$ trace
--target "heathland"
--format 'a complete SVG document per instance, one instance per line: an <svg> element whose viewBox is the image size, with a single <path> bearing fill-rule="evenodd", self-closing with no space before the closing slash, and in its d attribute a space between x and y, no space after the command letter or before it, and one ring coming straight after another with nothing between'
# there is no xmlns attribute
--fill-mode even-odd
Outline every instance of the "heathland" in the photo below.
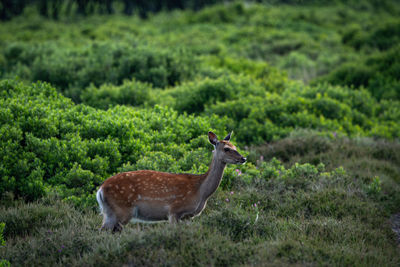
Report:
<svg viewBox="0 0 400 267"><path fill-rule="evenodd" d="M182 266L195 265L277 265L400 266L400 254L396 236L391 227L390 217L400 211L400 4L396 1L366 1L303 1L240 2L211 5L198 10L172 10L128 16L118 11L122 3L115 3L115 14L67 15L61 12L56 20L40 16L33 5L26 7L22 14L0 23L0 232L0 265L69 265L73 266L146 265ZM121 233L98 232L102 220L95 199L95 191L105 179L118 172L145 169L173 172L204 173L210 164L212 147L206 137L210 129L221 137L233 130L232 141L249 161L244 165L228 167L219 188L200 217L177 224L128 225Z"/></svg>

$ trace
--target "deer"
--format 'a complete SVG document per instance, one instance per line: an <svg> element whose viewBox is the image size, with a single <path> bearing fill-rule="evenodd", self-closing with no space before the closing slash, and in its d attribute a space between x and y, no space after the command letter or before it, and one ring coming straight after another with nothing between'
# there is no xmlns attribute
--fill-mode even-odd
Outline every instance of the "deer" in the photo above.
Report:
<svg viewBox="0 0 400 267"><path fill-rule="evenodd" d="M112 230L112 232L117 232L122 230L123 226L130 222L143 222L147 223L165 221L174 224L184 219L191 218L200 215L206 206L207 201L220 185L223 176L224 170L227 164L245 164L246 158L241 155L230 141L232 132L227 135L223 140L218 140L217 135L212 132L208 132L208 137L209 141L214 147L212 159L207 172L203 174L175 173L160 172L153 170L141 170L125 172L117 174L105 180L97 192L96 196L103 218L103 222L100 230Z"/></svg>

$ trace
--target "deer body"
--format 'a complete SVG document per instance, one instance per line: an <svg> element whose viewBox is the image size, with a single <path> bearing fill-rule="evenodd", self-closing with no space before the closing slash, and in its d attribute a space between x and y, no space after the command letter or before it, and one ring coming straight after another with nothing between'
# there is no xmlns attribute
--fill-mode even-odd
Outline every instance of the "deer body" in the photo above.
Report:
<svg viewBox="0 0 400 267"><path fill-rule="evenodd" d="M227 163L233 163L238 164L243 163L247 160L239 154L234 146L229 142L230 134L223 141L218 141L216 135L209 131L209 140L215 147L211 164L208 171L204 174L200 175L188 174L177 174L147 170L143 170L121 173L107 179L102 185L97 193L97 199L103 214L103 222L102 229L121 230L121 226L131 221L152 222L168 220L172 223L188 217L193 217L200 214L205 207L208 199L217 189L222 179L223 173Z"/></svg>

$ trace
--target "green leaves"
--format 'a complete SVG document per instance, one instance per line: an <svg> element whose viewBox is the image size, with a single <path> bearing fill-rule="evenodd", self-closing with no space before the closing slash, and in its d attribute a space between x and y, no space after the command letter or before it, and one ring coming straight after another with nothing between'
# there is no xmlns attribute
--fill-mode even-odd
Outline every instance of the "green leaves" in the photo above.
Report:
<svg viewBox="0 0 400 267"><path fill-rule="evenodd" d="M6 73L19 75L28 80L37 81L46 81L57 87L60 91L64 92L75 100L79 102L82 89L90 85L99 86L105 83L114 84L121 84L124 80L133 78L160 88L174 85L193 76L197 68L195 60L191 59L191 54L183 50L152 48L147 45L133 46L127 43L117 44L110 42L94 42L82 47L65 47L59 50L59 44L51 42L38 46L30 46L23 43L12 43L5 48ZM122 90L122 94L127 93Z"/></svg>
<svg viewBox="0 0 400 267"><path fill-rule="evenodd" d="M151 102L151 91L153 90L151 84L139 82L134 80L130 81L126 81L120 86L115 86L108 84L103 85L98 88L91 86L82 92L81 98L82 102L93 107L104 109L106 109L111 106L119 105L138 106L142 106L146 103Z"/></svg>
<svg viewBox="0 0 400 267"><path fill-rule="evenodd" d="M12 81L2 81L0 85L2 94L0 112L3 123L0 129L0 171L1 177L0 196L10 190L17 197L33 200L43 196L47 185L55 187L60 195L78 205L92 205L95 200L93 193L103 180L120 170L121 165L131 166L131 170L144 169L153 169L161 171L182 172L191 172L206 169L210 159L206 134L210 129L224 134L224 120L214 116L209 118L180 115L171 109L158 106L152 109L135 110L127 107L115 107L106 111L98 110L82 105L75 105L62 96L56 93L55 89L43 83L39 83L28 86ZM129 86L128 82L123 86Z"/></svg>

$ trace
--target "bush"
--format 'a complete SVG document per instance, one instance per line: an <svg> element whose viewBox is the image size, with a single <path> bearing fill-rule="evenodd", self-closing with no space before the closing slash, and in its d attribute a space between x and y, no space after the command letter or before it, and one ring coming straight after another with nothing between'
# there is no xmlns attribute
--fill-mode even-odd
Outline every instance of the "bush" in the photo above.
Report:
<svg viewBox="0 0 400 267"><path fill-rule="evenodd" d="M317 129L324 132L342 132L348 135L365 135L389 137L398 126L390 122L392 118L386 120L375 115L375 110L380 107L367 91L363 90L354 91L347 88L333 87L326 84L311 87L303 86L288 87L282 95L266 93L262 96L254 96L250 94L244 98L228 100L208 106L205 110L206 114L216 114L220 116L226 116L232 120L231 125L238 133L239 141L247 143L258 143L264 141L276 140L286 136L296 128L306 128ZM369 132L379 125L392 125L385 126L385 130ZM397 118L395 107L391 107L393 116ZM396 138L397 134L391 136Z"/></svg>
<svg viewBox="0 0 400 267"><path fill-rule="evenodd" d="M346 33L343 37L343 41L353 46L357 49L368 47L377 48L381 50L385 50L389 49L397 44L400 40L400 21L392 21L381 24L374 25L368 34L361 31L361 29L354 29Z"/></svg>
<svg viewBox="0 0 400 267"><path fill-rule="evenodd" d="M245 98L244 97L249 94L254 95L263 95L264 91L262 87L255 83L253 83L251 79L241 76L236 77L232 76L224 76L215 80L207 79L194 83L188 83L167 92L170 95L174 98L174 108L180 112L196 113L197 114L203 112L207 106L211 106L219 102L224 102L228 100Z"/></svg>
<svg viewBox="0 0 400 267"><path fill-rule="evenodd" d="M360 63L349 63L341 66L330 74L329 75L328 81L333 84L353 86L358 87L362 86L367 87L369 80L374 74L373 70L372 70L366 66L360 66Z"/></svg>
<svg viewBox="0 0 400 267"><path fill-rule="evenodd" d="M368 185L367 189L367 193L375 196L379 194L381 190L381 181L379 177L375 176L372 180L370 184Z"/></svg>
<svg viewBox="0 0 400 267"><path fill-rule="evenodd" d="M170 51L165 49L153 48L146 46L133 46L125 44L115 45L107 42L99 43L94 42L83 48L70 48L60 49L53 43L33 47L17 43L8 45L5 50L6 68L5 72L12 74L14 72L23 73L23 66L29 67L29 73L23 77L28 80L37 81L37 80L49 82L70 96L74 96L78 102L80 93L67 92L77 87L81 90L91 84L98 87L104 83L121 84L123 80L134 78L140 81L149 83L156 87L162 88L174 85L192 77L196 70L196 64L188 52L181 50Z"/></svg>
<svg viewBox="0 0 400 267"><path fill-rule="evenodd" d="M333 84L367 88L373 97L379 100L384 99L393 99L398 100L400 96L399 94L400 82L399 78L400 72L400 57L398 56L400 51L400 46L397 45L386 51L366 57L363 61L345 64L335 69L327 76L316 80L321 81L327 81Z"/></svg>
<svg viewBox="0 0 400 267"><path fill-rule="evenodd" d="M236 4L231 4L227 7L223 5L218 5L214 7L210 8L205 8L196 14L192 14L188 15L186 19L190 23L199 23L203 22L212 23L231 23L237 20L237 17L241 17L247 15L244 5L241 3L234 3Z"/></svg>
<svg viewBox="0 0 400 267"><path fill-rule="evenodd" d="M55 89L44 83L38 83L28 86L12 81L2 81L0 85L1 105L1 148L0 157L2 163L0 169L2 178L0 188L2 197L7 192L13 192L16 197L22 197L28 200L34 200L44 195L48 187L55 187L60 195L79 205L80 198L84 203L96 200L92 194L103 180L115 173L123 163L135 164L135 168L150 168L168 169L173 167L173 171L191 171L193 166L197 170L206 168L209 162L210 151L203 151L209 157L204 157L194 165L187 164L182 166L171 164L188 158L191 151L206 146L206 133L211 129L223 129L225 121L214 116L210 118L179 115L171 109L158 107L151 109L135 110L125 107L116 107L103 112L83 105L75 105L69 100L56 93Z"/></svg>
<svg viewBox="0 0 400 267"><path fill-rule="evenodd" d="M109 84L105 84L97 88L95 86L91 86L84 90L81 95L81 101L86 104L93 107L104 109L117 105L142 106L146 103L151 102L151 96L150 94L153 87L149 84L140 82L134 80L130 81L125 81L121 86L116 86Z"/></svg>

